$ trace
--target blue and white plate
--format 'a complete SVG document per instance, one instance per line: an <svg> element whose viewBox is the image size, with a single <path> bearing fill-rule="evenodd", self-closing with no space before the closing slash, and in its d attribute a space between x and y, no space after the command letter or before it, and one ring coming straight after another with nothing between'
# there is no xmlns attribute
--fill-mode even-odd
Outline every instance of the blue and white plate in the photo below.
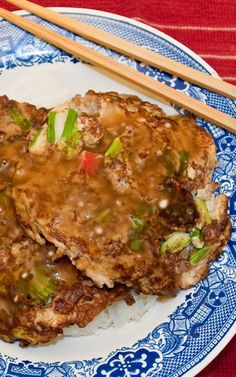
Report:
<svg viewBox="0 0 236 377"><path fill-rule="evenodd" d="M236 195L235 191L236 171L236 139L234 135L200 119L197 122L211 133L216 143L219 164L213 178L221 184L219 191L227 194L230 198L229 209L233 226L231 240L219 260L212 264L208 278L189 291L180 292L176 298L160 302L138 322L125 325L118 330L112 328L102 331L96 336L86 336L78 338L66 338L51 345L22 349L16 344L7 344L0 341L0 375L9 377L18 376L38 377L45 376L55 377L68 376L144 377L158 376L163 377L194 376L220 352L233 336L235 332L236 302L236 276L235 265L236 231ZM76 93L83 93L89 89L100 91L114 90L119 92L136 93L134 89L103 74L89 65L78 61L64 52L53 47L5 21L0 20L0 95L5 94L14 99L27 101L44 106L52 106L66 100ZM211 74L217 74L202 59L182 45L164 34L143 24L118 16L102 12L80 9L61 8L57 10L171 58L204 72ZM67 36L92 47L102 53L181 91L236 118L236 103L223 97L154 69L141 64L74 35L34 16L21 12L24 16L47 26ZM164 103L159 103L168 114L177 111ZM143 98L147 98L144 94L137 92Z"/></svg>

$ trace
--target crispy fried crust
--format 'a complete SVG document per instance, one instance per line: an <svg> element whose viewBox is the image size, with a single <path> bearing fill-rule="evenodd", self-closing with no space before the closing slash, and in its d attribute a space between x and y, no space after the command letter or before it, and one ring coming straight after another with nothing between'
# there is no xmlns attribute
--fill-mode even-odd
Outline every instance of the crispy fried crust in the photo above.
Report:
<svg viewBox="0 0 236 377"><path fill-rule="evenodd" d="M105 288L101 289L94 285L91 280L82 276L71 264L69 260L64 258L55 262L52 261L48 255L54 251L53 247L49 245L41 247L34 242L28 239L22 239L21 241L16 242L9 248L0 248L0 254L2 263L0 267L0 276L1 280L0 291L0 301L1 305L0 316L1 320L0 329L0 338L11 343L15 340L20 340L22 345L28 343L32 345L47 342L62 334L65 327L76 324L80 327L84 327L89 323L103 310L117 300L125 300L129 305L134 302L127 288L123 286L117 286L112 289ZM50 272L53 285L55 289L49 301L39 302L35 298L29 297L31 277L25 277L24 274L33 271L32 277L36 272L38 268L41 272L46 260ZM43 288L40 282L39 289L48 289L47 286ZM43 280L45 275L40 272ZM56 281L54 276L57 276Z"/></svg>
<svg viewBox="0 0 236 377"><path fill-rule="evenodd" d="M177 268L179 276L179 282L181 289L186 289L198 283L199 281L208 276L210 262L215 261L221 254L223 249L226 245L230 237L231 229L231 225L229 217L227 213L228 203L228 197L222 194L214 198L215 199L210 199L213 212L212 214L213 218L212 222L209 224L204 226L203 228L205 243L210 246L210 251L206 255L199 263L192 267L189 263L182 267L182 269L178 267ZM181 266L181 264L177 262L176 266ZM179 259L181 259L181 254L178 255Z"/></svg>
<svg viewBox="0 0 236 377"><path fill-rule="evenodd" d="M30 237L43 244L46 238L58 248L57 256L67 255L75 266L89 277L100 287L104 285L111 287L117 282L125 284L139 292L159 295L174 294L181 288L201 280L206 271L189 265L190 248L177 255L164 258L159 247L174 231L189 232L198 225L199 215L194 200L194 195L211 183L212 172L216 164L216 155L214 142L210 135L200 128L191 117L168 117L157 107L132 96L119 95L113 92L105 93L97 93L90 91L83 97L78 95L65 105L64 110L71 107L79 113L77 126L80 133L80 141L76 155L69 160L55 144L42 149L41 155L33 156L29 154L19 163L13 194L18 215L22 225ZM102 167L98 174L91 177L80 172L82 150L96 153L103 157ZM227 239L228 217L224 206L224 216L212 215L215 226L221 231L225 241L212 249L220 250ZM144 204L144 229L134 238L132 220ZM115 157L109 156L108 149L115 136L123 146ZM96 216L108 209L109 216L97 224ZM141 242L141 249L134 250L133 241ZM213 242L208 236L210 229L204 230L206 242ZM213 251L207 256L206 264L214 257ZM39 197L44 199L44 208L40 203ZM17 175L24 170L24 177ZM191 278L191 274L195 274L198 278Z"/></svg>
<svg viewBox="0 0 236 377"><path fill-rule="evenodd" d="M26 129L22 128L19 124L17 124L12 114L16 108L26 119L27 119L32 129L38 129L45 121L47 117L48 110L44 108L37 108L36 106L26 103L21 103L10 99L6 96L0 96L0 132L5 134L7 137L20 135L22 137L22 132L26 134L30 131L26 126Z"/></svg>
<svg viewBox="0 0 236 377"><path fill-rule="evenodd" d="M28 141L27 139L31 133L36 131L46 120L48 111L43 108L37 108L33 105L18 102L13 100L9 100L7 96L0 96L0 140L1 156L2 158L1 163L0 186L0 191L11 185L12 177L14 173L16 164L19 160L28 150Z"/></svg>
<svg viewBox="0 0 236 377"><path fill-rule="evenodd" d="M19 339L21 347L27 344L34 345L51 341L61 336L65 327L76 324L80 327L84 327L90 322L104 309L115 301L124 299L129 305L134 302L126 287L118 286L111 290L107 288L100 289L89 279L80 274L67 258L53 262L56 251L53 245L47 244L42 247L25 236L23 230L18 223L11 198L12 180L16 162L25 154L28 148L28 139L32 130L39 128L44 123L47 116L47 109L37 109L33 105L11 101L4 95L0 100L0 138L1 156L4 162L0 173L0 261L0 338L8 343ZM30 129L24 129L11 118L11 109L18 109L31 125Z"/></svg>

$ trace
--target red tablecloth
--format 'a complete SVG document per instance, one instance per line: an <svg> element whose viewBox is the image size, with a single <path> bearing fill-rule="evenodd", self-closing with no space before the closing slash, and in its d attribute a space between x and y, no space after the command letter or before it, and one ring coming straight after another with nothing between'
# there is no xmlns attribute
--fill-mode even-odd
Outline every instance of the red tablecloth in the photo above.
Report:
<svg viewBox="0 0 236 377"><path fill-rule="evenodd" d="M37 3L46 6L62 6L79 7L97 9L115 13L137 19L159 29L173 37L187 46L204 58L220 75L223 79L236 85L236 0L148 0L75 0L33 0ZM0 0L0 6L4 6L10 9L16 9L8 5L2 0Z"/></svg>
<svg viewBox="0 0 236 377"><path fill-rule="evenodd" d="M89 8L107 11L130 17L148 24L170 35L190 48L204 58L220 75L223 79L236 85L236 0L150 0L149 2L144 0L82 0L38 0L37 3L46 6L64 6ZM236 339L234 338L215 360L200 373L198 377L231 377L236 376ZM7 4L2 0L0 0L0 6L11 10L17 9Z"/></svg>

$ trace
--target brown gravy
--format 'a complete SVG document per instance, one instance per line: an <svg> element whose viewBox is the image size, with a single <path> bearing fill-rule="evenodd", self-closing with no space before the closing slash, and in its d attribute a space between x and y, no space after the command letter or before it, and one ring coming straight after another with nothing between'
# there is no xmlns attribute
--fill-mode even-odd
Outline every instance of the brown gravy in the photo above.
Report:
<svg viewBox="0 0 236 377"><path fill-rule="evenodd" d="M155 119L151 118L146 122L140 122L141 114L127 114L122 111L104 116L101 122L105 130L103 138L96 146L90 147L83 146L79 153L74 158L68 158L66 154L53 147L49 148L46 156L34 156L29 154L21 161L14 179L14 185L30 187L25 195L29 195L37 217L43 222L51 218L51 227L74 237L79 237L87 240L93 247L89 250L99 249L101 253L107 239L129 243L136 237L145 239L146 225L134 236L132 234L133 220L135 216L142 217L147 224L150 214L160 218L159 230L163 236L169 234L176 226L186 228L193 225L197 216L192 197L185 190L178 187L178 180L187 170L180 171L181 159L179 154L184 153L189 157L185 164L201 155L202 147L202 139L197 127L189 120L178 117ZM102 163L96 174L87 174L80 171L82 160L83 151L88 151L102 157ZM122 152L114 159L109 159L105 154L115 137L120 137L123 147ZM119 182L124 180L127 188L124 192L118 188ZM117 175L115 185L111 175ZM140 215L140 208L145 208ZM167 220L173 218L172 222Z"/></svg>

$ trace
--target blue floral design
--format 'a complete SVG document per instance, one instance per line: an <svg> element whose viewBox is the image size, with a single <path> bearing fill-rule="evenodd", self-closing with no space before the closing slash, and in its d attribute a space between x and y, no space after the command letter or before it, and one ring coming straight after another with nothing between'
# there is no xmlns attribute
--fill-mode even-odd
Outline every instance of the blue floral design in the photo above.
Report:
<svg viewBox="0 0 236 377"><path fill-rule="evenodd" d="M144 348L140 348L136 351L118 351L115 355L110 358L108 363L100 365L96 370L94 376L102 376L111 377L124 376L128 377L141 376L146 376L148 371L149 375L153 371L158 372L161 368L160 362L161 364L163 356L161 352L157 351L150 351Z"/></svg>

